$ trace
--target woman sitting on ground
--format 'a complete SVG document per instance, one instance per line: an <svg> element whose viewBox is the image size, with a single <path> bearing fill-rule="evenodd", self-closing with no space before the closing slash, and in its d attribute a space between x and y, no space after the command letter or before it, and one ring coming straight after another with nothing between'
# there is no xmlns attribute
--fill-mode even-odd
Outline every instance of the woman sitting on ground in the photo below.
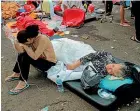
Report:
<svg viewBox="0 0 140 111"><path fill-rule="evenodd" d="M14 44L16 49L19 53L18 54L17 60L15 66L13 70L14 72L12 75L7 77L6 80L6 81L10 81L14 80L19 79L19 82L17 86L13 89L9 91L9 94L18 94L25 89L29 87L29 86L27 83L29 73L30 65L31 64L35 67L41 70L42 71L46 71L56 64L56 58L54 50L51 42L48 37L47 37L43 35L39 34L39 29L37 25L31 25L26 28L26 30L23 30L18 33L17 38L17 39Z"/></svg>
<svg viewBox="0 0 140 111"><path fill-rule="evenodd" d="M108 74L110 74L114 76L124 78L122 77L129 76L131 71L130 71L129 67L128 67L124 64L117 64L114 59L112 55L110 53L106 52L97 52L95 53L91 53L81 58L75 62L71 64L66 65L68 70L73 70L81 65L85 65L88 62L92 62L92 63L95 68L101 75L106 76Z"/></svg>

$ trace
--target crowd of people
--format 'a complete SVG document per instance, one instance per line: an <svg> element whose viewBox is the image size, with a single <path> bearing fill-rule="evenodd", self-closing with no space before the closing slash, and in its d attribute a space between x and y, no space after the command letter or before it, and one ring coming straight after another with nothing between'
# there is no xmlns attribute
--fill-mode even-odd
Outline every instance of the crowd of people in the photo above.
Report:
<svg viewBox="0 0 140 111"><path fill-rule="evenodd" d="M15 88L9 91L9 94L18 94L30 86L28 84L27 82L29 74L30 64L31 64L39 69L43 71L46 71L56 64L57 61L55 53L51 42L48 37L45 36L39 33L39 29L38 25L31 25L27 27L25 28L27 29L18 32L17 37L18 38L14 40L14 43L15 47L19 54L18 55L16 63L14 69L13 68L14 73L10 76L9 76L5 79L6 81L19 80L19 82ZM105 75L109 74L114 76L123 77L130 75L127 72L127 66L120 64L115 63L112 59L112 56L107 53L102 53L100 52L95 54L90 54L71 64L66 65L68 70L72 70L78 67L82 64L84 65L85 64L90 61L95 62L93 61L99 60L104 56L108 56L110 60L110 62L106 61L98 61L98 62L94 64L101 73ZM55 13L59 15L63 16L63 12L67 9L72 8L78 8L82 9L86 12L87 11L84 7L83 2L79 0L77 1L63 1L61 0L56 2L57 7L60 6L58 11L54 9ZM139 12L140 8L140 1L132 1L132 14L134 15L136 34L130 39L140 43L140 16ZM125 9L124 11L125 5L125 1L120 1L120 25L123 26L130 26L124 16L125 16ZM51 9L52 8L48 8L50 5L49 1L43 0L42 7L43 11L49 15L50 15ZM108 17L112 12L113 4L113 2L111 1L105 1L106 3L106 13ZM38 11L42 9L38 9L40 3L32 2L35 7L37 12ZM86 3L89 4L93 2L91 2ZM105 63L101 65L100 63Z"/></svg>

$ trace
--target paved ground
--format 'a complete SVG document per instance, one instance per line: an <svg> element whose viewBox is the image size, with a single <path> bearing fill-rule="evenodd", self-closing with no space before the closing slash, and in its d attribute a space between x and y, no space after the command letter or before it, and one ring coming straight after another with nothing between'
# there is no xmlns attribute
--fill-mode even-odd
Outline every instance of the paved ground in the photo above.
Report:
<svg viewBox="0 0 140 111"><path fill-rule="evenodd" d="M12 69L14 65L16 59L14 51L12 46L9 40L7 40L2 32L1 44L2 48L1 53L1 65L2 71L1 69L2 87L1 91L2 99L2 111L39 111L46 106L49 106L49 111L99 111L95 107L91 105L73 93L68 90L64 93L62 94L57 92L57 89L55 84L54 84L50 81L43 78L39 72L38 72L33 68L31 68L31 72L29 79L29 83L32 83L38 85L39 89L34 85L33 85L27 90L16 96L12 96L7 94L7 92L17 84L17 81L6 83L4 82L4 78L12 73ZM140 65L140 44L137 43L130 40L130 37L134 35L134 21L129 19L130 14L128 10L127 11L127 17L131 22L132 27L122 27L118 25L119 21L119 13L115 9L119 8L117 7L114 8L115 19L113 24L111 23L105 23L101 24L99 21L95 21L85 24L85 26L80 29L68 29L71 30L70 35L66 35L66 37L76 40L83 41L86 43L90 44L94 49L99 50L104 50L110 52L115 56L117 57L137 64ZM134 103L130 106L124 106L119 110L122 111L138 111L139 108L140 110L140 103ZM89 40L85 40L81 38L84 35L89 36ZM70 36L71 35L79 35L79 37L75 38Z"/></svg>

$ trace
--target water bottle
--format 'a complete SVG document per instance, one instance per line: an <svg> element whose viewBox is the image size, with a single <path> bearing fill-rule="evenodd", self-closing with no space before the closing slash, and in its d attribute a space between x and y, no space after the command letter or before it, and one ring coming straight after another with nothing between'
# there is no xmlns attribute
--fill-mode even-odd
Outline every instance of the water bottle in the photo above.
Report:
<svg viewBox="0 0 140 111"><path fill-rule="evenodd" d="M57 75L56 82L58 91L60 92L64 92L63 82L62 81L59 75Z"/></svg>

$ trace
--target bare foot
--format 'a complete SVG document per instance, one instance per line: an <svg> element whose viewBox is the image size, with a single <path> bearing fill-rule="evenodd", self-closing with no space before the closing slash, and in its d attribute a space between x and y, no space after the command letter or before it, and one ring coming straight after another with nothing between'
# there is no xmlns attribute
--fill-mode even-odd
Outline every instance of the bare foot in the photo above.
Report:
<svg viewBox="0 0 140 111"><path fill-rule="evenodd" d="M125 19L124 23L130 23L130 21L126 20Z"/></svg>
<svg viewBox="0 0 140 111"><path fill-rule="evenodd" d="M125 23L120 23L120 25L126 27L131 26L129 24Z"/></svg>
<svg viewBox="0 0 140 111"><path fill-rule="evenodd" d="M26 85L27 84L23 81L19 81L18 85L13 89L21 89L25 87Z"/></svg>
<svg viewBox="0 0 140 111"><path fill-rule="evenodd" d="M7 77L6 77L5 81L9 80L9 78L13 77L17 77L17 78L21 76L19 75L21 74L17 73L14 72L13 74Z"/></svg>

